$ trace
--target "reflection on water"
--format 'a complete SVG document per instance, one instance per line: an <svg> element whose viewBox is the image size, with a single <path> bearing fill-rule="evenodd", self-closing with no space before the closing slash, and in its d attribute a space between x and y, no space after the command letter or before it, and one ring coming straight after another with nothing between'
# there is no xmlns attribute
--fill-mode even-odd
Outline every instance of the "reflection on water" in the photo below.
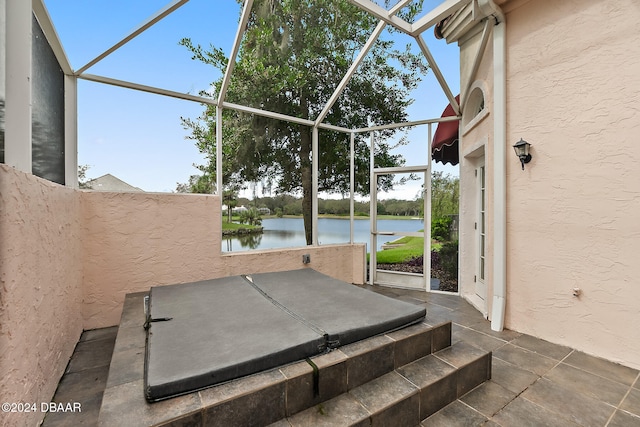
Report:
<svg viewBox="0 0 640 427"><path fill-rule="evenodd" d="M234 236L224 236L222 242L222 250L228 252L249 250L306 246L303 218L269 218L262 221L263 234ZM320 244L348 243L350 236L350 221L346 219L320 218L318 222L318 239ZM424 224L422 219L404 219L400 220L377 220L377 231L417 231L423 228ZM370 220L359 219L354 221L354 242L370 244ZM399 236L378 236L377 243L377 250L381 249L382 244L397 239Z"/></svg>
<svg viewBox="0 0 640 427"><path fill-rule="evenodd" d="M256 249L259 247L262 240L262 234L248 234L244 235L240 235L231 237L223 236L223 245L226 246L226 249L223 247L223 251L224 250L231 253L234 249L234 244L239 247L234 250L248 250Z"/></svg>

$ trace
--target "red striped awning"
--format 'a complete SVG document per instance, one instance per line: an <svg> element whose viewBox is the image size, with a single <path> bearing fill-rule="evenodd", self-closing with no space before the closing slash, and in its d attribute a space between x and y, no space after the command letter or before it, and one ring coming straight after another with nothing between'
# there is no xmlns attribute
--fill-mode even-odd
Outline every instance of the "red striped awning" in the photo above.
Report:
<svg viewBox="0 0 640 427"><path fill-rule="evenodd" d="M437 127L434 135L431 147L433 160L445 164L450 163L456 166L459 162L459 119L458 121L440 122ZM441 117L457 116L453 108L450 103L443 112ZM455 99L459 102L459 94Z"/></svg>

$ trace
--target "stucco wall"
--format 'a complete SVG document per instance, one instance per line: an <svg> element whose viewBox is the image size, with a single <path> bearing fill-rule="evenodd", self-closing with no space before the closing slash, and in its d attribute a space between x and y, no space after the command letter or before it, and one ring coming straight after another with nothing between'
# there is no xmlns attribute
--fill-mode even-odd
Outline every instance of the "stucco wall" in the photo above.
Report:
<svg viewBox="0 0 640 427"><path fill-rule="evenodd" d="M218 197L195 195L141 193L116 193L84 191L81 196L84 222L84 298L83 313L85 330L118 324L124 298L127 293L148 290L150 286L192 281L223 274L225 268L217 259L220 255L220 235L214 232L220 219L220 205Z"/></svg>
<svg viewBox="0 0 640 427"><path fill-rule="evenodd" d="M339 245L221 254L221 213L220 198L215 196L174 194L128 193L82 192L82 205L84 224L84 298L83 313L85 330L118 324L125 295L132 292L148 291L150 287L216 278L233 275L303 268L302 254L311 254L311 262L308 266L339 279L356 283L363 283L364 245Z"/></svg>
<svg viewBox="0 0 640 427"><path fill-rule="evenodd" d="M523 172L512 151L507 154L508 209L507 327L619 362L640 369L640 266L638 255L640 251L640 103L640 4L635 0L604 1L596 0L536 0L515 8L507 15L508 141L513 144L521 137L531 143L533 159ZM574 287L582 289L579 298L571 295Z"/></svg>
<svg viewBox="0 0 640 427"><path fill-rule="evenodd" d="M273 271L284 271L305 268L312 268L325 274L348 283L364 284L364 276L365 244L355 244L353 245L326 245L314 247L305 247L299 248L266 250L257 252L234 253L226 254L222 257L227 266L227 275L248 274ZM310 254L311 263L305 265L301 262L303 254Z"/></svg>
<svg viewBox="0 0 640 427"><path fill-rule="evenodd" d="M50 402L82 330L81 305L82 301L81 222L79 215L79 199L75 191L0 164L0 402ZM44 414L38 412L26 414L1 414L1 424L5 426L36 425Z"/></svg>
<svg viewBox="0 0 640 427"><path fill-rule="evenodd" d="M461 133L459 152L460 161L459 165L461 190L460 207L459 252L460 257L459 288L462 296L474 305L485 316L491 313L493 272L493 242L491 238L493 229L493 190L491 184L493 180L493 131L494 119L492 114L493 108L493 46L490 38L485 48L477 73L471 76L473 61L480 48L482 24L479 24L473 36L466 37L459 42L460 55L462 98L466 99L465 89L467 84L480 88L484 93L484 111L471 119L469 110L465 110ZM479 175L479 167L482 163L485 167L485 184L486 198L485 203L486 225L484 299L480 298L476 293L484 293L480 290L479 257L479 225L480 220Z"/></svg>

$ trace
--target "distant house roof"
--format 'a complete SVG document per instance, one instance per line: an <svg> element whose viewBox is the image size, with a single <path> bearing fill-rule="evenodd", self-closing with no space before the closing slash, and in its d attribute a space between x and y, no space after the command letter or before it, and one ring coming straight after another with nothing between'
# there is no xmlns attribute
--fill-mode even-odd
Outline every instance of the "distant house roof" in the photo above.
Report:
<svg viewBox="0 0 640 427"><path fill-rule="evenodd" d="M144 190L133 186L110 174L106 174L104 175L89 181L87 183L91 190L98 191L123 192L143 192Z"/></svg>

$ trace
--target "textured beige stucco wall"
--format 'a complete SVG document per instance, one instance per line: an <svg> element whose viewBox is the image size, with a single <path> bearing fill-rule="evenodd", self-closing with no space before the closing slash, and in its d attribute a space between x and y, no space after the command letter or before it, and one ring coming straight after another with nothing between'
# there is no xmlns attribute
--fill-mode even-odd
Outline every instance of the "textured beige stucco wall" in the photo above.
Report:
<svg viewBox="0 0 640 427"><path fill-rule="evenodd" d="M256 252L232 253L224 255L224 261L228 267L227 275L251 274L260 272L283 271L305 268L312 268L325 274L348 283L364 284L364 276L365 244L355 244L353 245L330 245L285 249L275 249ZM303 254L310 254L311 263L305 265L301 262Z"/></svg>
<svg viewBox="0 0 640 427"><path fill-rule="evenodd" d="M633 0L604 1L598 0L536 0L514 9L507 15L508 141L511 145L521 137L532 144L533 159L523 172L512 151L507 153L507 214L508 288L506 326L640 369L640 261L640 102L640 2ZM574 286L583 290L580 297L572 296Z"/></svg>
<svg viewBox="0 0 640 427"><path fill-rule="evenodd" d="M89 329L114 325L119 322L125 294L133 292L148 291L150 287L209 279L233 275L303 268L302 254L311 254L311 262L308 266L336 278L350 282L363 283L364 245L337 245L221 254L221 209L219 197L203 195L128 193L82 192L82 204L84 223L84 328Z"/></svg>
<svg viewBox="0 0 640 427"><path fill-rule="evenodd" d="M460 41L461 88L465 89L468 83L480 88L484 91L485 112L478 115L475 120L466 119L469 111L465 111L461 132L459 151L460 193L459 258L459 287L461 295L487 316L491 313L493 272L493 242L491 238L493 229L493 191L491 183L493 182L493 133L494 119L492 114L493 108L493 46L490 38L485 48L477 73L471 76L472 64L480 48L482 23L477 28L475 34ZM476 295L479 278L479 225L480 219L479 176L478 171L481 164L485 165L485 189L486 193L485 210L486 239L485 248L485 279L486 291L483 299ZM466 100L466 94L462 92L462 98Z"/></svg>
<svg viewBox="0 0 640 427"><path fill-rule="evenodd" d="M224 275L224 267L219 260L221 249L220 233L215 233L220 219L220 202L218 197L186 194L126 193L92 192L87 191L82 193L82 208L84 219L84 299L83 312L85 329L116 325L119 321L124 298L127 293L147 290L152 286L200 280L213 276Z"/></svg>
<svg viewBox="0 0 640 427"><path fill-rule="evenodd" d="M81 304L82 300L81 231L78 195L75 191L0 164L0 402L50 402L82 330ZM7 426L37 425L42 416L39 411L27 414L7 413L0 415L0 424Z"/></svg>

